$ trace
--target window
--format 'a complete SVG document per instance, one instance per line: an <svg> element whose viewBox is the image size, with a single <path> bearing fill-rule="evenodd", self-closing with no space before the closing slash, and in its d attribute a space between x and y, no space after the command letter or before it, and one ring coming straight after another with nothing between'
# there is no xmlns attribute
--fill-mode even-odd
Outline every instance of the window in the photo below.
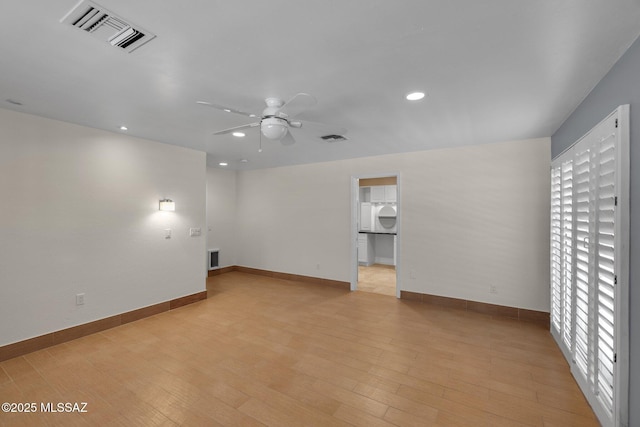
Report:
<svg viewBox="0 0 640 427"><path fill-rule="evenodd" d="M621 106L551 163L551 228L550 232L551 331L571 366L572 373L603 425L608 426L626 425L628 418L628 235L629 208L628 201L629 161L628 106Z"/></svg>

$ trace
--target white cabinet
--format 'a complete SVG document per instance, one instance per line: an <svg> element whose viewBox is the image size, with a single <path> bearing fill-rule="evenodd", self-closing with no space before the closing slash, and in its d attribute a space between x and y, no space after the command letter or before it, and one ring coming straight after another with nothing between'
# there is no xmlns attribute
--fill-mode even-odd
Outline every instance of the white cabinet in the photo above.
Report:
<svg viewBox="0 0 640 427"><path fill-rule="evenodd" d="M372 186L370 192L370 201L373 203L393 203L397 202L397 185L382 185L380 186Z"/></svg>
<svg viewBox="0 0 640 427"><path fill-rule="evenodd" d="M385 185L384 188L385 198L385 202L389 203L393 203L397 202L397 186L395 185Z"/></svg>
<svg viewBox="0 0 640 427"><path fill-rule="evenodd" d="M358 262L363 265L370 265L374 263L375 257L373 242L374 235L370 235L366 233L358 233Z"/></svg>
<svg viewBox="0 0 640 427"><path fill-rule="evenodd" d="M372 203L381 203L385 202L385 186L372 186L371 189L370 195L371 199L370 199Z"/></svg>
<svg viewBox="0 0 640 427"><path fill-rule="evenodd" d="M362 264L366 263L367 257L367 243L368 239L366 234L359 233L358 238L358 262Z"/></svg>
<svg viewBox="0 0 640 427"><path fill-rule="evenodd" d="M360 231L372 231L373 222L372 219L373 218L372 213L372 206L370 202L364 202L360 204Z"/></svg>

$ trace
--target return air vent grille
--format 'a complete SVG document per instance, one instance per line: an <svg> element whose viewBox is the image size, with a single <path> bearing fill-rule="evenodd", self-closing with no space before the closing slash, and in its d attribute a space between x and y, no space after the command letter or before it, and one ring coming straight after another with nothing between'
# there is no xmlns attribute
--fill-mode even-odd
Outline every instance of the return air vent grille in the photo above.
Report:
<svg viewBox="0 0 640 427"><path fill-rule="evenodd" d="M331 135L326 135L319 137L323 140L327 142L331 142L344 141L348 139L345 136L341 135L329 134Z"/></svg>
<svg viewBox="0 0 640 427"><path fill-rule="evenodd" d="M71 25L87 32L98 39L110 43L112 46L120 48L130 53L155 37L155 35L140 27L132 24L95 3L84 0L79 3L68 13L59 22Z"/></svg>

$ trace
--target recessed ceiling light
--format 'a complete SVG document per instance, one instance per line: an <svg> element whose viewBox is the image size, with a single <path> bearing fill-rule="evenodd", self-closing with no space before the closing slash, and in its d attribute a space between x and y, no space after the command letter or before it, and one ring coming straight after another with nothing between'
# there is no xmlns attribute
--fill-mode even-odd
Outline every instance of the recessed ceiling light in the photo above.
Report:
<svg viewBox="0 0 640 427"><path fill-rule="evenodd" d="M129 129L125 126L120 126L120 130L125 131L126 131Z"/></svg>
<svg viewBox="0 0 640 427"><path fill-rule="evenodd" d="M229 109L225 109L227 108L223 109L223 111L230 113L232 111Z"/></svg>
<svg viewBox="0 0 640 427"><path fill-rule="evenodd" d="M241 132L234 132L231 134L235 137L244 137L245 135L245 133Z"/></svg>
<svg viewBox="0 0 640 427"><path fill-rule="evenodd" d="M222 167L227 166L228 166L228 163L226 162L221 162L220 161L219 166L224 166Z"/></svg>
<svg viewBox="0 0 640 427"><path fill-rule="evenodd" d="M248 160L246 159L241 159L240 162L243 163L248 163Z"/></svg>
<svg viewBox="0 0 640 427"><path fill-rule="evenodd" d="M406 95L406 99L411 101L415 101L423 99L425 97L425 93L421 92L413 92Z"/></svg>

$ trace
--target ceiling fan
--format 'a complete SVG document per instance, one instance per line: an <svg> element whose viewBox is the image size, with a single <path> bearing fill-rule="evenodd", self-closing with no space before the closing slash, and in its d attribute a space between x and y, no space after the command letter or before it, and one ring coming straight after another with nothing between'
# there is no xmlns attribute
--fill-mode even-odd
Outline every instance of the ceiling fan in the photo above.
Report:
<svg viewBox="0 0 640 427"><path fill-rule="evenodd" d="M197 104L204 105L230 113L238 114L255 119L254 122L214 132L214 135L222 135L260 126L261 134L269 139L279 141L284 145L291 145L296 142L290 131L292 129L312 129L320 138L334 140L347 132L345 128L337 128L316 122L292 120L298 115L317 103L316 98L306 93L298 93L286 102L279 98L272 97L264 99L267 106L260 115L251 113L205 101L197 101Z"/></svg>

